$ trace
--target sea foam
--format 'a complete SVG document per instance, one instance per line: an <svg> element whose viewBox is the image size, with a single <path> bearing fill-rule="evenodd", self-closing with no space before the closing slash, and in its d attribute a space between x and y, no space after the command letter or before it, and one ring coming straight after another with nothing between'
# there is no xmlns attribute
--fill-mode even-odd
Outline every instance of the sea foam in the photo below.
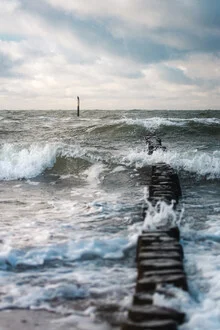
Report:
<svg viewBox="0 0 220 330"><path fill-rule="evenodd" d="M18 145L6 144L1 147L0 152L0 180L14 180L24 178L29 178L34 177L38 175L43 172L47 168L52 167L55 163L58 150L57 146L48 144L42 146L35 144L26 147L22 147Z"/></svg>
<svg viewBox="0 0 220 330"><path fill-rule="evenodd" d="M165 152L161 150L156 150L152 155L148 155L148 153L144 150L131 150L126 152L126 156L122 157L122 163L127 165L134 166L137 168L141 168L145 166L154 164L158 162L162 162L166 163L170 165L174 168L178 170L183 170L194 173L201 176L206 176L210 179L216 178L220 178L220 155L219 151L207 152L202 152L197 150L185 151L169 151Z"/></svg>
<svg viewBox="0 0 220 330"><path fill-rule="evenodd" d="M70 146L60 143L47 143L43 145L36 143L28 145L11 144L7 143L0 147L0 180L6 180L27 179L35 177L39 175L49 168L52 168L56 162L57 157L79 157L90 158L86 156L87 150L82 148L78 145L74 145Z"/></svg>
<svg viewBox="0 0 220 330"><path fill-rule="evenodd" d="M128 238L117 236L97 238L89 238L72 240L62 244L56 245L51 245L44 247L35 247L27 250L19 249L15 250L7 244L4 245L0 254L0 270L10 269L14 269L22 267L28 268L39 267L56 260L62 262L66 261L70 262L86 260L90 260L98 258L107 260L108 259L120 259L124 258L127 251L136 245L138 234L138 228L133 228L132 232Z"/></svg>
<svg viewBox="0 0 220 330"><path fill-rule="evenodd" d="M120 123L125 123L128 125L135 125L144 127L150 131L154 131L154 130L159 128L162 126L170 126L183 127L188 125L192 123L196 123L210 126L211 125L220 125L220 119L216 118L191 118L187 119L179 118L152 117L150 118L140 119L124 118L118 121Z"/></svg>

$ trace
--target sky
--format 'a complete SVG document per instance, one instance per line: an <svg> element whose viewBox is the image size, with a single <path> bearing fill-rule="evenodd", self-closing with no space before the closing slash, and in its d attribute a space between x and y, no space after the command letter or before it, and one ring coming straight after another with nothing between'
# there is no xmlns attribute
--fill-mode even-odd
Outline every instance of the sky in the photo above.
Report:
<svg viewBox="0 0 220 330"><path fill-rule="evenodd" d="M0 0L0 109L76 109L76 96L80 96L82 109L220 109L220 0Z"/></svg>

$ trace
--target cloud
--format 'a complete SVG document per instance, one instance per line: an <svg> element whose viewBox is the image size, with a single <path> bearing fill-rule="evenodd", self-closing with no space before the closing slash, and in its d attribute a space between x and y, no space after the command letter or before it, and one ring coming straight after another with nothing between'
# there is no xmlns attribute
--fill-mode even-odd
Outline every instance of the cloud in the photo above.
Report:
<svg viewBox="0 0 220 330"><path fill-rule="evenodd" d="M185 26L188 21L188 16L191 7L190 2L186 3L173 0L166 2L162 0L138 0L134 1L132 0L111 0L103 2L104 1L92 0L70 1L63 2L59 0L47 0L48 3L55 8L60 9L67 13L71 13L80 17L85 18L91 17L94 19L107 18L111 18L113 17L121 21L128 22L133 26L134 23L140 26L144 26L150 28L155 28L163 26L171 26L174 24L178 26ZM181 11L182 9L181 19L172 14L177 10Z"/></svg>
<svg viewBox="0 0 220 330"><path fill-rule="evenodd" d="M162 66L161 65L158 69L159 75L160 73L161 78L168 82L176 84L189 85L193 84L193 80L187 76L184 72L184 70L176 67Z"/></svg>
<svg viewBox="0 0 220 330"><path fill-rule="evenodd" d="M0 77L10 77L14 76L13 71L13 67L16 65L9 57L2 53L0 53Z"/></svg>

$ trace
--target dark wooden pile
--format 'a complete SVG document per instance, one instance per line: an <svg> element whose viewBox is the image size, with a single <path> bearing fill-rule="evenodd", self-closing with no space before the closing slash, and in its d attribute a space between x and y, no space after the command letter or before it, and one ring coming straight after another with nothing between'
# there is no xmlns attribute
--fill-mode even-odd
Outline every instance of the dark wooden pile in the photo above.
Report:
<svg viewBox="0 0 220 330"><path fill-rule="evenodd" d="M177 205L178 202L181 195L181 189L179 180L178 176L172 168L168 165L164 163L159 163L159 164L152 166L152 171L151 184L149 188L149 200L155 204L157 201L161 200L165 201L169 204L173 199Z"/></svg>
<svg viewBox="0 0 220 330"><path fill-rule="evenodd" d="M128 312L128 319L122 326L122 330L176 330L178 325L184 322L184 314L173 309L153 305L153 294L157 292L167 293L165 285L170 284L187 291L187 282L183 267L183 251L182 247L179 243L180 235L178 227L168 227L159 227L153 231L148 231L144 230L138 239L137 250L137 274L136 291L133 298L133 303ZM170 204L174 199L173 208L177 204L181 195L181 190L178 176L171 167L166 164L162 163L152 167L152 173L151 184L149 190L149 200L154 206L159 201L164 201Z"/></svg>

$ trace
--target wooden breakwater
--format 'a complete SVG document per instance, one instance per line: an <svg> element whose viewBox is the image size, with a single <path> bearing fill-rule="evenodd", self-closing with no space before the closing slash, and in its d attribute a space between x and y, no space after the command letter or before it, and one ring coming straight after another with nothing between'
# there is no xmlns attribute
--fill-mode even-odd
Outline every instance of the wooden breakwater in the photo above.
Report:
<svg viewBox="0 0 220 330"><path fill-rule="evenodd" d="M143 230L138 239L136 259L137 265L137 272L136 289L133 298L133 303L128 312L128 316L126 321L122 326L122 330L176 330L179 324L184 323L185 314L172 309L153 305L153 295L157 292L169 295L165 285L169 284L187 291L187 282L183 267L183 249L179 242L180 234L178 227L173 227L168 225L164 226L158 225L154 231ZM149 200L152 205L156 205L158 201L163 201L169 204L172 204L175 209L181 195L181 189L178 176L170 166L164 163L160 163L152 167L151 183L149 189ZM146 213L147 209L143 211Z"/></svg>

